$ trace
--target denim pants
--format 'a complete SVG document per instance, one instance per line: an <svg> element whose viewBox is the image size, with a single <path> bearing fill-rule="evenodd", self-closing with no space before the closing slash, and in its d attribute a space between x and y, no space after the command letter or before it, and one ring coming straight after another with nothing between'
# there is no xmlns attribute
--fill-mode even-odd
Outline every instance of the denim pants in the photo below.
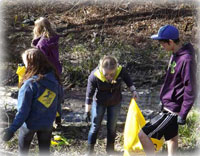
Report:
<svg viewBox="0 0 200 156"><path fill-rule="evenodd" d="M35 133L37 134L38 141L39 147L39 151L40 155L50 155L50 145L52 133L52 130L53 128L44 129L40 130L31 130L23 126L19 129L19 140L18 138L19 144L19 154L22 155L28 155L28 153L30 145Z"/></svg>
<svg viewBox="0 0 200 156"><path fill-rule="evenodd" d="M92 114L91 125L90 130L88 136L88 144L95 144L96 142L97 137L99 129L100 129L101 123L103 119L106 109L107 111L107 144L114 144L115 141L116 131L117 120L120 113L121 104L120 103L116 105L110 106L105 106L98 104L94 101L93 100L92 109Z"/></svg>

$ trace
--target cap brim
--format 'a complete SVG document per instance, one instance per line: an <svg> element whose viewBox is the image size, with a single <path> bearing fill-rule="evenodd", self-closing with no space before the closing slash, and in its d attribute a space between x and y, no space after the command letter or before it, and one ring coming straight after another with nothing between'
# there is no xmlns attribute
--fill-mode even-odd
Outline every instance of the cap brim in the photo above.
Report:
<svg viewBox="0 0 200 156"><path fill-rule="evenodd" d="M158 37L157 33L156 35L152 35L151 38L151 39L156 40L160 40L164 38Z"/></svg>

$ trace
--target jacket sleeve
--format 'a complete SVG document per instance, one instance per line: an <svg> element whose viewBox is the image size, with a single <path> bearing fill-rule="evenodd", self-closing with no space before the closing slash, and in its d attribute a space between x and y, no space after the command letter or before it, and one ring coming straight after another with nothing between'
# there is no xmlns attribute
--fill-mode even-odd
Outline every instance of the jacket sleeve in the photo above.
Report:
<svg viewBox="0 0 200 156"><path fill-rule="evenodd" d="M88 80L86 94L85 104L91 105L94 94L97 87L97 85L96 76L95 78L93 71L88 78Z"/></svg>
<svg viewBox="0 0 200 156"><path fill-rule="evenodd" d="M38 43L41 38L42 37L38 37L38 38L32 40L31 45L31 47L36 47Z"/></svg>
<svg viewBox="0 0 200 156"><path fill-rule="evenodd" d="M122 71L121 72L123 80L129 88L130 88L131 92L135 91L135 85L134 87L133 82L129 75L125 69L126 68L122 68Z"/></svg>
<svg viewBox="0 0 200 156"><path fill-rule="evenodd" d="M57 111L60 117L61 115L62 117L61 104L63 102L64 98L64 93L63 88L60 84L58 94L58 102Z"/></svg>
<svg viewBox="0 0 200 156"><path fill-rule="evenodd" d="M183 65L183 69L181 75L183 80L184 88L183 102L181 107L181 111L180 109L179 115L182 119L186 119L187 115L188 114L190 110L193 105L195 97L195 89L194 91L195 78L194 69L192 60L185 60Z"/></svg>
<svg viewBox="0 0 200 156"><path fill-rule="evenodd" d="M39 49L45 56L49 57L50 53L49 55L49 48L47 44L46 43L46 39L42 38L44 37L38 37L40 38L36 38L32 43L34 43L35 47Z"/></svg>
<svg viewBox="0 0 200 156"><path fill-rule="evenodd" d="M47 46L44 46L46 45L42 43L42 40L41 43L40 43L36 46L45 56L49 57L49 55L48 51L49 51Z"/></svg>
<svg viewBox="0 0 200 156"><path fill-rule="evenodd" d="M9 129L13 132L17 131L17 129L19 129L26 120L28 118L32 103L33 99L33 86L30 86L32 85L25 83L27 84L25 84L20 88L18 98L17 113L14 120Z"/></svg>

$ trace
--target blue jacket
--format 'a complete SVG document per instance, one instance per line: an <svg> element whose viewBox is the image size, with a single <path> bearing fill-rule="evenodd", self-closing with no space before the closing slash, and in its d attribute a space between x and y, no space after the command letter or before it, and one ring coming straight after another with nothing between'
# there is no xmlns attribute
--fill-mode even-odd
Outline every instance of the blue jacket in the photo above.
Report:
<svg viewBox="0 0 200 156"><path fill-rule="evenodd" d="M41 80L37 81L36 82L37 76L33 76L33 77L25 81L21 88L20 87L18 98L17 113L13 122L9 129L10 129L10 131L14 132L23 125L32 130L39 130L44 128L44 129L52 127L54 121L56 117L56 112L60 112L58 113L61 114L61 103L63 96L63 90L61 86L56 79L53 73L51 72L45 75Z"/></svg>

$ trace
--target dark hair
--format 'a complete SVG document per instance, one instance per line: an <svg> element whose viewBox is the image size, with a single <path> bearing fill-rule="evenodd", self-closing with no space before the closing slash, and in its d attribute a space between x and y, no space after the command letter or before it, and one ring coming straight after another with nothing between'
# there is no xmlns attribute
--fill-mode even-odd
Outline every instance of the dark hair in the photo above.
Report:
<svg viewBox="0 0 200 156"><path fill-rule="evenodd" d="M50 63L46 57L39 49L35 48L32 48L27 50L21 55L25 55L25 56L27 60L27 65L25 75L24 75L22 80L19 85L21 87L25 80L29 79L30 78L35 75L38 75L38 79L35 81L38 81L43 78L45 74L51 71L53 71L59 83L60 83L60 80L59 75L55 67Z"/></svg>
<svg viewBox="0 0 200 156"><path fill-rule="evenodd" d="M159 42L164 42L169 44L169 39L163 39L159 40ZM180 41L179 37L178 39L172 39L172 41L176 44L178 44Z"/></svg>

